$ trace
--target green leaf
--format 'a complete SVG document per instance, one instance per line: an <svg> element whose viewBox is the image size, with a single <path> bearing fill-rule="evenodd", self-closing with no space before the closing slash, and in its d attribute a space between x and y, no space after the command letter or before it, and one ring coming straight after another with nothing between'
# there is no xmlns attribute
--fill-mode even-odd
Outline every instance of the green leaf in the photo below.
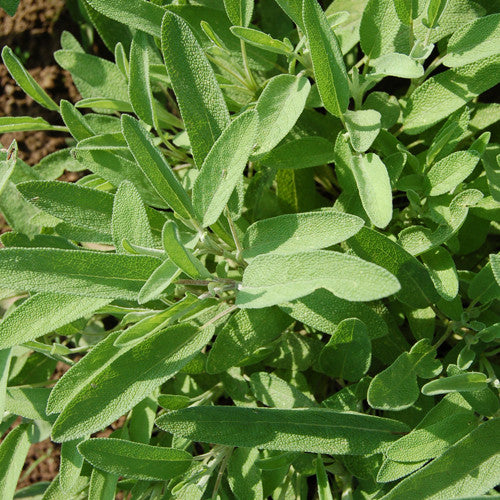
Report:
<svg viewBox="0 0 500 500"><path fill-rule="evenodd" d="M159 427L177 436L181 436L196 441L216 443L232 446L255 447L261 449L355 455L373 453L383 450L394 440L399 432L408 430L406 425L393 420L355 413L345 413L324 409L280 409L213 406L184 408L161 416L156 421Z"/></svg>
<svg viewBox="0 0 500 500"><path fill-rule="evenodd" d="M412 24L413 20L417 18L419 14L419 4L418 0L393 0L396 11L398 16L402 23L408 26ZM420 2L420 8L423 8L423 2Z"/></svg>
<svg viewBox="0 0 500 500"><path fill-rule="evenodd" d="M185 451L176 449L148 445L119 439L107 438L96 438L85 441L78 446L78 450L86 460L95 467L115 475L146 481L167 481L185 472L190 466L192 462L192 456Z"/></svg>
<svg viewBox="0 0 500 500"><path fill-rule="evenodd" d="M417 462L399 462L385 459L380 468L375 479L379 483L385 483L395 481L409 475L418 470L429 461L425 460Z"/></svg>
<svg viewBox="0 0 500 500"><path fill-rule="evenodd" d="M10 499L14 497L17 483L30 447L30 436L33 428L31 424L25 423L18 426L9 432L0 445L0 497L6 499Z"/></svg>
<svg viewBox="0 0 500 500"><path fill-rule="evenodd" d="M406 479L402 481L385 496L382 500L394 500L411 498L416 500L465 497L472 495L481 495L497 485L500 480L500 475L498 465L498 440L493 437L498 436L500 429L500 419L492 419L481 425L450 448L442 455Z"/></svg>
<svg viewBox="0 0 500 500"><path fill-rule="evenodd" d="M121 298L127 300L134 300L145 282L160 263L159 259L143 256L110 254L98 252L56 249L26 248L7 248L0 251L0 287L37 292L50 292L106 299Z"/></svg>
<svg viewBox="0 0 500 500"><path fill-rule="evenodd" d="M318 486L318 494L319 500L333 500L332 491L328 479L325 467L322 458L319 453L316 459L316 475Z"/></svg>
<svg viewBox="0 0 500 500"><path fill-rule="evenodd" d="M335 332L322 350L318 360L319 367L323 373L325 373L332 378L342 378L352 382L358 381L368 371L371 361L371 342L368 334L366 325L358 319L354 318L350 318L342 321L338 326Z"/></svg>
<svg viewBox="0 0 500 500"><path fill-rule="evenodd" d="M241 178L251 152L254 146L258 127L258 114L252 110L248 110L237 117L222 133L213 145L205 159L193 187L193 204L198 217L204 227L214 224L222 213L237 183Z"/></svg>
<svg viewBox="0 0 500 500"><path fill-rule="evenodd" d="M171 169L164 156L161 152L153 143L153 136L136 120L128 115L122 115L122 131L126 141L140 169L149 181L157 195L180 216L189 219L192 217L193 211L190 198Z"/></svg>
<svg viewBox="0 0 500 500"><path fill-rule="evenodd" d="M0 160L0 196L5 188L9 180L13 173L16 166L17 159L18 147L17 142L14 140L11 145L6 156L6 160Z"/></svg>
<svg viewBox="0 0 500 500"><path fill-rule="evenodd" d="M28 131L54 131L67 132L67 127L52 125L42 118L40 117L34 118L29 116L13 117L8 116L4 117L0 117L0 133L4 133Z"/></svg>
<svg viewBox="0 0 500 500"><path fill-rule="evenodd" d="M24 67L21 62L14 54L10 47L4 46L2 53L2 59L7 69L14 79L25 93L31 97L35 101L47 109L54 111L59 111L59 107L49 96L28 72Z"/></svg>
<svg viewBox="0 0 500 500"><path fill-rule="evenodd" d="M178 372L203 348L213 335L213 329L207 328L203 330L183 323L158 332L131 346L115 358L101 371L96 374L75 394L68 401L54 424L52 431L53 441L62 442L78 438L104 428L133 407L146 396Z"/></svg>
<svg viewBox="0 0 500 500"><path fill-rule="evenodd" d="M388 329L386 324L380 315L367 305L338 298L328 291L320 288L308 296L287 304L281 305L280 308L295 319L320 331L332 335L336 332L339 324L344 320L350 318L357 318L361 321L370 326L368 332L371 340L387 335Z"/></svg>
<svg viewBox="0 0 500 500"><path fill-rule="evenodd" d="M452 34L448 42L447 52L443 60L443 64L449 67L456 67L475 62L481 59L497 54L500 41L500 14L497 13L480 18L466 24Z"/></svg>
<svg viewBox="0 0 500 500"><path fill-rule="evenodd" d="M254 6L254 0L224 0L224 6L228 17L233 25L246 27L250 24L252 17Z"/></svg>
<svg viewBox="0 0 500 500"><path fill-rule="evenodd" d="M106 0L86 0L95 10L107 17L134 28L145 32L160 39L161 33L161 20L164 13L164 9L154 3L143 0L137 0L133 2L126 0L117 0L111 3Z"/></svg>
<svg viewBox="0 0 500 500"><path fill-rule="evenodd" d="M11 348L0 350L0 411L3 416L5 411L6 395L6 389L9 377L9 373L11 360Z"/></svg>
<svg viewBox="0 0 500 500"><path fill-rule="evenodd" d="M258 113L259 123L254 154L259 155L269 152L286 136L296 123L304 108L311 86L306 77L281 74L271 78L258 99L255 109Z"/></svg>
<svg viewBox="0 0 500 500"><path fill-rule="evenodd" d="M14 16L19 5L20 0L1 0L0 3L0 7L4 9L6 11L9 16Z"/></svg>
<svg viewBox="0 0 500 500"><path fill-rule="evenodd" d="M171 284L173 280L177 278L182 271L179 267L170 260L166 260L155 269L141 289L138 296L138 300L139 304L144 304L159 297L167 287Z"/></svg>
<svg viewBox="0 0 500 500"><path fill-rule="evenodd" d="M113 240L118 253L125 253L121 242L125 239L130 243L149 248L154 247L154 242L146 210L139 193L131 182L127 181L123 181L115 195L114 199L111 225L112 227Z"/></svg>
<svg viewBox="0 0 500 500"><path fill-rule="evenodd" d="M140 30L135 32L130 51L130 72L128 88L129 99L134 111L139 118L149 125L154 125L154 108L153 97L150 82L150 58L147 41L147 35Z"/></svg>
<svg viewBox="0 0 500 500"><path fill-rule="evenodd" d="M387 368L376 375L371 382L368 391L368 404L373 408L377 409L398 411L410 407L418 398L419 394L419 390L414 369L414 365L408 353L403 353Z"/></svg>
<svg viewBox="0 0 500 500"><path fill-rule="evenodd" d="M293 50L290 46L283 42L274 38L269 35L258 30L246 27L236 26L232 26L231 31L233 34L242 40L258 48L283 55L289 55Z"/></svg>
<svg viewBox="0 0 500 500"><path fill-rule="evenodd" d="M59 293L42 293L31 296L0 322L0 349L5 349L37 338L50 333L61 327L78 319L90 316L92 313L108 304L110 300L88 297L81 297L73 295L66 295Z"/></svg>
<svg viewBox="0 0 500 500"><path fill-rule="evenodd" d="M427 175L430 183L430 196L438 196L446 193L454 189L471 174L478 163L481 155L475 150L459 151L447 156L436 163L429 171Z"/></svg>
<svg viewBox="0 0 500 500"><path fill-rule="evenodd" d="M255 372L250 377L250 386L257 400L270 407L279 408L300 408L317 406L317 403L299 390L296 386L292 385L274 374L265 372Z"/></svg>
<svg viewBox="0 0 500 500"><path fill-rule="evenodd" d="M193 255L191 251L182 244L177 226L174 221L167 221L164 226L162 236L163 245L165 250L172 262L178 266L185 273L193 279L206 278L212 278L211 274L199 260Z"/></svg>
<svg viewBox="0 0 500 500"><path fill-rule="evenodd" d="M244 248L243 257L249 259L261 254L273 253L280 254L296 253L302 251L322 249L344 241L358 232L364 224L363 220L356 216L336 211L332 209L324 209L320 211L295 214L289 214L258 221L250 226L247 230L242 243Z"/></svg>
<svg viewBox="0 0 500 500"><path fill-rule="evenodd" d="M427 252L422 255L422 259L429 271L430 276L438 293L447 301L451 301L457 296L459 288L458 274L452 257L448 251L442 247L436 247Z"/></svg>
<svg viewBox="0 0 500 500"><path fill-rule="evenodd" d="M262 473L256 463L260 455L258 450L254 448L237 448L232 454L228 466L228 480L231 490L237 499L251 498L253 500L264 500L263 492Z"/></svg>
<svg viewBox="0 0 500 500"><path fill-rule="evenodd" d="M18 184L17 187L26 200L41 210L70 224L86 228L96 232L103 238L108 240L111 233L111 216L113 208L113 196L103 191L78 185L74 183L58 181L29 181Z"/></svg>
<svg viewBox="0 0 500 500"><path fill-rule="evenodd" d="M303 0L303 22L313 65L315 79L318 86L319 93L326 109L335 116L342 117L348 106L350 94L347 75L341 51L336 37L332 30L324 13L316 0Z"/></svg>
<svg viewBox="0 0 500 500"><path fill-rule="evenodd" d="M54 53L54 57L59 65L70 72L80 93L84 98L91 97L101 97L128 102L128 87L125 78L116 65L102 58L92 55L75 51L64 50L60 50Z"/></svg>
<svg viewBox="0 0 500 500"><path fill-rule="evenodd" d="M77 448L78 444L80 444L84 438L63 443L61 447L61 457L59 475L59 482L61 489L67 493L71 493L80 475L83 462L83 458L80 454Z"/></svg>
<svg viewBox="0 0 500 500"><path fill-rule="evenodd" d="M499 286L500 286L500 255L498 254L490 254L489 256L490 260L491 268L496 281Z"/></svg>
<svg viewBox="0 0 500 500"><path fill-rule="evenodd" d="M422 378L432 378L440 374L442 370L442 365L440 361L436 359L436 348L430 345L429 339L425 338L420 340L415 344L412 347L410 351L409 356L413 364L413 368L416 374L417 375Z"/></svg>
<svg viewBox="0 0 500 500"><path fill-rule="evenodd" d="M374 68L374 74L379 75L383 75L409 79L418 78L422 77L424 74L424 67L417 61L416 61L406 54L396 53L388 53L390 54L385 54L369 62L370 66Z"/></svg>
<svg viewBox="0 0 500 500"><path fill-rule="evenodd" d="M339 297L352 301L370 301L397 293L400 287L398 280L391 274L380 267L353 256L336 252L318 250L287 255L269 254L256 257L245 270L242 283L237 294L236 304L241 308L260 308L283 303L309 294L319 288L325 288Z"/></svg>
<svg viewBox="0 0 500 500"><path fill-rule="evenodd" d="M481 372L469 372L438 379L429 382L422 387L422 393L425 395L430 396L455 392L469 392L481 390L487 388L487 376Z"/></svg>
<svg viewBox="0 0 500 500"><path fill-rule="evenodd" d="M117 475L110 474L95 468L93 468L91 475L88 493L89 498L97 498L101 500L113 500L115 497L118 479Z"/></svg>
<svg viewBox="0 0 500 500"><path fill-rule="evenodd" d="M439 122L471 100L497 84L500 80L499 66L500 62L500 56L494 55L456 69L452 69L441 73L428 79L413 92L409 99L404 112L404 131L409 134L417 134Z"/></svg>
<svg viewBox="0 0 500 500"><path fill-rule="evenodd" d="M82 115L69 101L62 99L60 103L60 110L61 116L69 131L76 141L81 141L97 135L87 122Z"/></svg>
<svg viewBox="0 0 500 500"><path fill-rule="evenodd" d="M208 355L206 367L208 373L220 373L234 366L244 364L247 359L252 357L259 350L277 339L286 328L290 325L291 321L289 317L276 308L266 309L242 310L231 316L229 320L220 331Z"/></svg>
<svg viewBox="0 0 500 500"><path fill-rule="evenodd" d="M381 126L381 116L379 112L374 110L359 110L357 111L347 111L344 113L344 117L347 130L349 134L351 143L355 151L362 153L369 149L379 133Z"/></svg>
<svg viewBox="0 0 500 500"><path fill-rule="evenodd" d="M202 49L196 40L187 23L179 16L171 12L165 12L162 24L162 50L170 79L189 138L195 163L200 166L223 130L229 125L230 120L228 110L214 73Z"/></svg>
<svg viewBox="0 0 500 500"><path fill-rule="evenodd" d="M423 308L439 300L439 296L434 287L426 268L400 245L374 230L364 227L354 236L348 242L358 256L364 259L369 260L391 272L400 281L401 289L397 295L398 299L412 307Z"/></svg>
<svg viewBox="0 0 500 500"><path fill-rule="evenodd" d="M52 423L53 418L46 415L46 407L51 389L43 387L11 387L7 389L6 398L6 410L24 418L32 420L40 420Z"/></svg>
<svg viewBox="0 0 500 500"><path fill-rule="evenodd" d="M446 6L447 6L448 0L430 0L427 6L426 17L423 23L430 29L435 28L438 24L442 13Z"/></svg>

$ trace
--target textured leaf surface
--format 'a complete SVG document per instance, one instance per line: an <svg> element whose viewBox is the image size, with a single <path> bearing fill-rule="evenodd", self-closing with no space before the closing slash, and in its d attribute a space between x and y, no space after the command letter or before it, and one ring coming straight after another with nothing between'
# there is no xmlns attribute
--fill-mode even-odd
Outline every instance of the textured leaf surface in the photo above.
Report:
<svg viewBox="0 0 500 500"><path fill-rule="evenodd" d="M352 146L358 152L362 153L369 149L379 132L381 127L381 116L379 112L374 110L361 110L357 111L347 111L344 115L347 130L348 130Z"/></svg>
<svg viewBox="0 0 500 500"><path fill-rule="evenodd" d="M406 425L393 420L353 413L344 413L323 409L273 409L213 406L209 407L187 408L166 414L157 419L157 424L163 429L176 435L203 442L214 442L231 446L257 447L263 449L343 454L358 454L375 453L384 449L396 437L396 433L407 430Z"/></svg>

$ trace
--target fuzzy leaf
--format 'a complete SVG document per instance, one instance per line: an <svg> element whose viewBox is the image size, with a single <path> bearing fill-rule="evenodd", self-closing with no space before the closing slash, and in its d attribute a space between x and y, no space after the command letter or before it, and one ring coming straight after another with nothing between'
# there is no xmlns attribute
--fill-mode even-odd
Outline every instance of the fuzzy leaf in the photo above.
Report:
<svg viewBox="0 0 500 500"><path fill-rule="evenodd" d="M465 373L454 375L429 382L422 387L422 393L425 395L430 396L455 392L471 392L481 390L487 388L487 377L484 373L478 372L469 372Z"/></svg>
<svg viewBox="0 0 500 500"><path fill-rule="evenodd" d="M344 115L346 126L349 133L351 143L355 151L362 153L369 149L379 133L381 126L381 116L379 112L374 110L361 110L357 111L346 111Z"/></svg>
<svg viewBox="0 0 500 500"><path fill-rule="evenodd" d="M236 498L252 498L252 500L264 500L263 492L262 473L256 463L260 456L259 452L254 448L237 448L231 456L228 466L228 480L231 490Z"/></svg>
<svg viewBox="0 0 500 500"><path fill-rule="evenodd" d="M374 68L374 73L378 75L385 75L408 79L419 78L424 75L424 69L422 65L406 54L394 53L389 53L381 56L374 60L370 61L370 66Z"/></svg>
<svg viewBox="0 0 500 500"><path fill-rule="evenodd" d="M285 55L289 55L292 50L288 45L281 41L275 39L269 35L258 30L246 27L236 26L231 27L231 32L240 39L256 47L272 52Z"/></svg>
<svg viewBox="0 0 500 500"><path fill-rule="evenodd" d="M448 251L442 247L437 247L421 255L422 259L429 271L430 276L438 293L447 301L451 301L457 296L459 289L459 283L457 271L452 257Z"/></svg>
<svg viewBox="0 0 500 500"><path fill-rule="evenodd" d="M250 24L253 12L254 6L254 0L224 0L224 6L228 17L233 25L246 27Z"/></svg>

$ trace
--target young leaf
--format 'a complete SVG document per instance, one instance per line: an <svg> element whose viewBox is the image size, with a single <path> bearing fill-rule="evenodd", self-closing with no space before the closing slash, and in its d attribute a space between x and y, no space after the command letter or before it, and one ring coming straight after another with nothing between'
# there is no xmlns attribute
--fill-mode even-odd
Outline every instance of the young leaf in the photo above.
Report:
<svg viewBox="0 0 500 500"><path fill-rule="evenodd" d="M281 74L270 79L258 100L255 109L258 113L259 123L254 154L259 155L269 152L286 136L296 123L304 108L311 86L307 78Z"/></svg>
<svg viewBox="0 0 500 500"><path fill-rule="evenodd" d="M465 497L484 494L500 482L500 474L497 467L498 459L498 439L492 438L500 433L500 419L492 419L481 425L450 448L442 455L394 487L383 499L388 500L406 499L410 497L416 500L421 500L433 498L448 498Z"/></svg>
<svg viewBox="0 0 500 500"><path fill-rule="evenodd" d="M84 441L78 446L78 450L87 461L97 468L112 474L145 481L167 481L185 472L190 466L192 462L192 456L185 451L176 449L148 445L119 439L107 438L97 438Z"/></svg>
<svg viewBox="0 0 500 500"><path fill-rule="evenodd" d="M8 116L4 117L0 117L0 133L5 133L23 131L55 131L66 132L69 130L65 127L61 126L52 125L42 118L40 117L34 118L29 116L13 117Z"/></svg>
<svg viewBox="0 0 500 500"><path fill-rule="evenodd" d="M167 221L164 226L162 235L162 239L165 251L173 263L179 267L185 273L193 279L206 278L212 278L211 274L203 265L192 253L190 250L182 245L177 227L174 221Z"/></svg>
<svg viewBox="0 0 500 500"><path fill-rule="evenodd" d="M319 500L333 500L332 491L328 479L326 471L321 454L318 454L316 461L316 474L318 486L318 494Z"/></svg>
<svg viewBox="0 0 500 500"><path fill-rule="evenodd" d="M362 258L369 260L390 271L401 282L401 289L397 295L398 299L412 307L423 308L439 300L439 296L434 287L427 270L418 260L407 252L398 244L376 231L364 227L354 236L348 242L355 252Z"/></svg>
<svg viewBox="0 0 500 500"><path fill-rule="evenodd" d="M63 120L72 136L79 142L92 137L96 135L95 131L90 126L86 121L83 116L69 101L62 99L60 103L60 112Z"/></svg>
<svg viewBox="0 0 500 500"><path fill-rule="evenodd" d="M398 16L402 23L406 25L411 25L414 19L418 18L419 12L419 4L418 0L394 0L394 5ZM423 7L423 4L420 5Z"/></svg>
<svg viewBox="0 0 500 500"><path fill-rule="evenodd" d="M295 214L289 214L258 221L248 228L243 239L243 257L247 259L255 257L260 254L273 253L283 254L294 253L302 251L322 249L344 241L358 232L364 224L363 220L356 216L336 211L332 209L325 209L321 211Z"/></svg>
<svg viewBox="0 0 500 500"><path fill-rule="evenodd" d="M134 300L145 282L160 263L158 259L145 256L111 254L99 252L55 249L32 248L7 248L0 251L0 286L18 290L59 293L105 299L121 298L127 300Z"/></svg>
<svg viewBox="0 0 500 500"><path fill-rule="evenodd" d="M350 94L347 75L342 55L337 40L321 7L316 0L303 0L303 22L313 65L315 78L324 107L335 116L342 117L348 106Z"/></svg>
<svg viewBox="0 0 500 500"><path fill-rule="evenodd" d="M132 183L128 181L123 181L115 195L114 199L111 226L112 228L113 240L118 253L125 253L121 242L125 239L130 243L149 248L154 247L154 241L145 207L139 194Z"/></svg>
<svg viewBox="0 0 500 500"><path fill-rule="evenodd" d="M374 68L374 73L377 75L384 75L410 79L423 77L424 73L424 69L422 65L406 54L395 53L391 53L380 56L376 59L370 61L370 66Z"/></svg>
<svg viewBox="0 0 500 500"><path fill-rule="evenodd" d="M324 409L286 409L252 408L221 406L201 406L182 409L165 414L158 418L156 422L159 427L177 436L181 436L196 441L217 443L230 446L256 447L261 449L359 455L375 453L384 449L394 440L399 432L404 432L408 429L405 424L389 419L354 413L345 413Z"/></svg>
<svg viewBox="0 0 500 500"><path fill-rule="evenodd" d="M10 47L4 46L2 53L2 59L7 69L14 79L26 94L27 94L35 101L46 108L53 111L59 111L59 107L49 96L28 72L24 67L21 62L14 54Z"/></svg>
<svg viewBox="0 0 500 500"><path fill-rule="evenodd" d="M11 359L11 348L0 350L0 411L3 416L5 411L6 393L7 383L9 378L9 374Z"/></svg>
<svg viewBox="0 0 500 500"><path fill-rule="evenodd" d="M159 297L164 290L171 284L173 280L177 278L182 271L177 265L170 260L166 260L155 269L141 289L137 299L140 304L144 304Z"/></svg>
<svg viewBox="0 0 500 500"><path fill-rule="evenodd" d="M128 115L122 115L122 131L126 141L139 167L154 189L159 197L163 199L176 213L182 217L189 219L192 217L193 210L190 198L171 169L164 156L153 143L153 136L142 126L140 122Z"/></svg>
<svg viewBox="0 0 500 500"><path fill-rule="evenodd" d="M93 468L91 475L88 493L89 498L98 498L101 500L112 500L115 498L117 482L118 482L118 476Z"/></svg>
<svg viewBox="0 0 500 500"><path fill-rule="evenodd" d="M0 349L4 349L36 339L78 319L89 316L94 312L108 304L111 300L56 293L42 293L31 296L0 322Z"/></svg>
<svg viewBox="0 0 500 500"><path fill-rule="evenodd" d="M254 6L254 0L224 0L224 6L228 17L233 25L246 27L250 24L253 12Z"/></svg>
<svg viewBox="0 0 500 500"><path fill-rule="evenodd" d="M254 448L236 448L233 452L229 461L228 468L228 480L231 490L236 498L251 498L254 500L264 500L263 491L262 472L256 463L260 456L259 451Z"/></svg>
<svg viewBox="0 0 500 500"><path fill-rule="evenodd" d="M236 26L231 26L231 32L237 37L253 46L272 52L285 55L289 55L293 49L283 42L275 39L269 35L258 30L246 27Z"/></svg>
<svg viewBox="0 0 500 500"><path fill-rule="evenodd" d="M451 301L457 296L459 289L459 283L457 271L452 257L448 251L442 247L437 247L427 252L422 255L422 259L429 271L430 276L438 293L447 301Z"/></svg>
<svg viewBox="0 0 500 500"><path fill-rule="evenodd" d="M240 308L260 308L283 303L309 294L319 288L325 288L339 297L352 301L370 301L396 293L400 287L398 280L391 274L380 267L353 256L336 252L318 250L287 255L267 254L256 257L245 270L242 283L239 288L236 303Z"/></svg>
<svg viewBox="0 0 500 500"><path fill-rule="evenodd" d="M449 67L456 67L475 62L483 58L497 54L500 41L500 14L496 13L491 15L485 16L466 24L452 34L449 40L447 48L447 52L443 60L443 64Z"/></svg>
<svg viewBox="0 0 500 500"><path fill-rule="evenodd" d="M164 15L162 25L162 50L173 89L176 95L180 110L189 138L195 163L200 167L220 134L229 125L230 119L225 101L210 64L186 22L176 14L167 11Z"/></svg>
<svg viewBox="0 0 500 500"><path fill-rule="evenodd" d="M291 321L289 317L276 308L266 309L242 310L233 315L218 334L215 342L208 355L206 368L208 373L219 373L243 363L261 348L276 340L283 331L290 325Z"/></svg>
<svg viewBox="0 0 500 500"><path fill-rule="evenodd" d="M352 382L358 381L368 371L371 361L371 343L366 326L361 320L354 318L342 320L329 341L324 347L319 357L318 362L321 371L333 378L342 378Z"/></svg>
<svg viewBox="0 0 500 500"><path fill-rule="evenodd" d="M258 127L258 114L252 110L248 110L237 117L222 133L213 145L204 161L200 172L193 187L193 203L198 217L204 227L214 224L222 213L237 183L240 179L254 145Z"/></svg>
<svg viewBox="0 0 500 500"><path fill-rule="evenodd" d="M422 387L422 393L425 395L430 396L455 392L471 392L481 390L487 388L487 378L485 374L481 372L468 372L443 378L442 378L429 382Z"/></svg>
<svg viewBox="0 0 500 500"><path fill-rule="evenodd" d="M379 112L374 110L360 110L358 111L347 111L344 113L344 117L347 130L349 133L351 143L355 151L362 153L368 150L379 133L381 126L381 116Z"/></svg>
<svg viewBox="0 0 500 500"><path fill-rule="evenodd" d="M356 182L363 207L373 224L380 228L386 227L392 219L392 192L389 175L386 167L378 155L371 153L364 155L354 155L352 159L352 170Z"/></svg>
<svg viewBox="0 0 500 500"><path fill-rule="evenodd" d="M127 349L113 360L102 371L91 378L67 403L54 424L52 431L53 440L60 442L71 440L94 432L105 427L132 408L140 401L181 369L203 348L213 335L213 329L207 328L202 331L194 326L183 324L160 331Z"/></svg>

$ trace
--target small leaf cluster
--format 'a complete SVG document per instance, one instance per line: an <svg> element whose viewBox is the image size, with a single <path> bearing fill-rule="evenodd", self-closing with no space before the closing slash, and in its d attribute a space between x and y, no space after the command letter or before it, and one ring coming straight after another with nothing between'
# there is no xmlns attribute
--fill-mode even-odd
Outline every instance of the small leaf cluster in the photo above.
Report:
<svg viewBox="0 0 500 500"><path fill-rule="evenodd" d="M464 0L336 0L324 10L317 0L240 0L208 1L84 0L85 11L110 53L107 59L86 52L75 37L65 31L54 60L70 74L82 97L77 103L55 102L37 83L8 46L2 52L4 64L22 89L38 104L61 115L59 123L26 116L0 117L0 132L45 130L66 134L68 146L30 167L18 158L16 143L0 155L0 210L13 230L0 237L0 297L3 315L0 326L0 499L12 498L30 445L49 437L61 446L61 467L54 481L31 486L23 497L113 499L118 492L134 499L280 499L291 498L418 499L498 496L500 420L499 414L500 260L498 249L500 202L500 145L494 142L500 111L490 92L500 81L500 14L496 2ZM75 184L57 180L65 170L85 173ZM70 368L55 382L56 366ZM110 437L94 436L113 424ZM9 430L19 416L23 422Z"/></svg>

